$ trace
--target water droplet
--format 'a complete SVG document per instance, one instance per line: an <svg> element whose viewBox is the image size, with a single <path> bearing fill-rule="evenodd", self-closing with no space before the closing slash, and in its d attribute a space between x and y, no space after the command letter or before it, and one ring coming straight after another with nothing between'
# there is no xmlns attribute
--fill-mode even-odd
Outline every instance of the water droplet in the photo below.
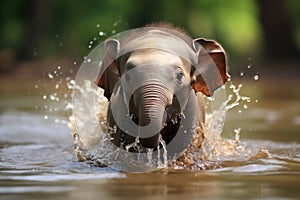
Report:
<svg viewBox="0 0 300 200"><path fill-rule="evenodd" d="M240 134L241 128L236 128L238 129L234 129L235 135L235 141L239 142L240 140Z"/></svg>
<svg viewBox="0 0 300 200"><path fill-rule="evenodd" d="M250 102L248 100L252 101L251 100L251 98L249 97L243 96L240 98L244 101Z"/></svg>
<svg viewBox="0 0 300 200"><path fill-rule="evenodd" d="M100 28L100 24L98 24L97 23L96 28Z"/></svg>
<svg viewBox="0 0 300 200"><path fill-rule="evenodd" d="M44 115L44 119L47 120L48 119L48 115Z"/></svg>
<svg viewBox="0 0 300 200"><path fill-rule="evenodd" d="M241 129L242 128L238 128L234 129L234 132L237 133L235 134L240 133Z"/></svg>
<svg viewBox="0 0 300 200"><path fill-rule="evenodd" d="M50 94L52 95L49 95L50 100L52 100L52 101L56 99L55 95L54 94Z"/></svg>
<svg viewBox="0 0 300 200"><path fill-rule="evenodd" d="M59 46L63 46L63 43L61 42L60 41Z"/></svg>
<svg viewBox="0 0 300 200"><path fill-rule="evenodd" d="M47 96L45 95L43 95L43 99L47 99Z"/></svg>
<svg viewBox="0 0 300 200"><path fill-rule="evenodd" d="M249 69L253 66L250 65L248 65L247 68Z"/></svg>
<svg viewBox="0 0 300 200"><path fill-rule="evenodd" d="M88 45L88 48L91 49L93 47L90 45Z"/></svg>
<svg viewBox="0 0 300 200"><path fill-rule="evenodd" d="M73 80L69 80L71 81L67 82L67 84L66 84L68 89L74 89L75 81Z"/></svg>
<svg viewBox="0 0 300 200"><path fill-rule="evenodd" d="M242 77L244 76L244 72L242 70L240 73L241 78Z"/></svg>
<svg viewBox="0 0 300 200"><path fill-rule="evenodd" d="M39 86L37 84L33 87L37 89Z"/></svg>
<svg viewBox="0 0 300 200"><path fill-rule="evenodd" d="M104 36L106 34L102 31L100 31L99 34L99 36Z"/></svg>
<svg viewBox="0 0 300 200"><path fill-rule="evenodd" d="M72 63L75 65L78 63L75 61Z"/></svg>
<svg viewBox="0 0 300 200"><path fill-rule="evenodd" d="M98 39L95 37L92 39L95 41Z"/></svg>
<svg viewBox="0 0 300 200"><path fill-rule="evenodd" d="M72 103L68 103L66 106L66 109L73 109L73 104Z"/></svg>
<svg viewBox="0 0 300 200"><path fill-rule="evenodd" d="M48 73L48 77L51 79L55 78L54 77L51 73Z"/></svg>
<svg viewBox="0 0 300 200"><path fill-rule="evenodd" d="M75 80L70 80L70 84L75 85L76 81L75 83Z"/></svg>
<svg viewBox="0 0 300 200"><path fill-rule="evenodd" d="M89 43L90 44L92 45L93 43L92 39Z"/></svg>
<svg viewBox="0 0 300 200"><path fill-rule="evenodd" d="M257 81L258 79L259 81L259 77L260 76L256 75L252 78Z"/></svg>
<svg viewBox="0 0 300 200"><path fill-rule="evenodd" d="M242 110L238 110L238 113L241 114L242 112Z"/></svg>
<svg viewBox="0 0 300 200"><path fill-rule="evenodd" d="M116 32L116 30L114 30L113 29L112 34L115 34Z"/></svg>
<svg viewBox="0 0 300 200"><path fill-rule="evenodd" d="M90 63L91 61L90 57L89 59L88 57L87 62Z"/></svg>
<svg viewBox="0 0 300 200"><path fill-rule="evenodd" d="M248 107L245 103L245 105L243 105L244 109L248 109Z"/></svg>
<svg viewBox="0 0 300 200"><path fill-rule="evenodd" d="M59 89L59 84L56 84L55 87L55 89Z"/></svg>
<svg viewBox="0 0 300 200"><path fill-rule="evenodd" d="M61 69L61 66L57 66L57 69Z"/></svg>

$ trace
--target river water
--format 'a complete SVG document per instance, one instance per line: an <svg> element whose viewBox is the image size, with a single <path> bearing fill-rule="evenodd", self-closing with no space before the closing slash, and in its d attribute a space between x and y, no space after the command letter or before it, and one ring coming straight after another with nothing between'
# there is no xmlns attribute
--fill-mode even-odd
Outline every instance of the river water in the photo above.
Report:
<svg viewBox="0 0 300 200"><path fill-rule="evenodd" d="M251 199L259 200L280 199L300 199L299 185L300 181L300 94L297 88L299 81L286 88L284 94L278 94L271 83L262 80L254 86L245 84L245 94L252 97L253 104L235 108L228 111L222 135L223 140L219 142L219 154L214 155L222 162L214 162L220 165L206 170L170 169L162 169L148 173L124 173L107 167L101 168L90 162L78 162L74 153L72 133L66 123L69 119L58 111L49 115L39 111L39 107L45 103L42 95L21 95L1 94L0 109L0 199L52 199L56 198L67 199L131 199L135 197L154 200L159 199ZM229 155L231 151L226 144L238 142L241 147L250 154L250 158L245 159L235 156Z"/></svg>

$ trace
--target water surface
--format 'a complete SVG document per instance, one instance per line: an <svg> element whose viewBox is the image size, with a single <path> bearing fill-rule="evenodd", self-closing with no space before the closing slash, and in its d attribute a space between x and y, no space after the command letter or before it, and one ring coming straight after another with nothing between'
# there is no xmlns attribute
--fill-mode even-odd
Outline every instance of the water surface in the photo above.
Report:
<svg viewBox="0 0 300 200"><path fill-rule="evenodd" d="M240 199L300 199L299 187L300 183L300 107L299 94L292 86L286 94L290 97L280 98L274 98L270 92L266 95L260 95L265 91L263 83L254 92L259 102L240 113L238 108L228 112L222 137L235 142L234 130L241 128L239 141L250 152L256 156L252 159L244 160L239 159L226 161L226 156L220 157L220 166L213 169L198 171L162 169L151 173L124 173L108 168L100 168L88 162L78 162L74 154L72 136L67 125L63 123L55 123L69 120L64 116L58 114L51 115L45 120L45 113L38 112L33 105L42 104L40 96L24 96L16 98L12 96L1 96L0 118L0 199L51 199L55 198L72 199L131 199L136 196L145 199ZM252 94L250 86L248 94ZM229 154L227 158L233 158Z"/></svg>

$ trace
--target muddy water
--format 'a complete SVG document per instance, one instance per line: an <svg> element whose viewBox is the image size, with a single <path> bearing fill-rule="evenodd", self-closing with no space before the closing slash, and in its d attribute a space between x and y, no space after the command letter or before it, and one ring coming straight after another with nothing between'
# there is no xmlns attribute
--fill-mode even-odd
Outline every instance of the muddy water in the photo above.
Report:
<svg viewBox="0 0 300 200"><path fill-rule="evenodd" d="M1 94L0 115L0 199L51 199L55 198L72 199L131 199L136 196L145 199L265 199L300 199L299 187L300 183L300 94L295 87L287 87L284 98L272 91L262 81L254 90L251 85L245 88L245 93L253 97L259 101L246 109L242 107L233 109L227 113L225 125L222 136L232 142L236 141L242 144L241 146L253 154L256 158L244 160L236 158L235 160L226 160L226 149L218 149L224 153L218 159L222 160L219 167L213 169L199 171L177 170L168 170L164 169L149 173L124 173L108 168L99 168L88 162L78 162L74 155L72 138L68 126L63 123L56 123L67 121L66 117L58 114L50 115L45 118L45 114L34 109L34 105L43 103L40 95L12 97ZM235 136L235 131L241 134ZM233 158L229 154L227 158Z"/></svg>

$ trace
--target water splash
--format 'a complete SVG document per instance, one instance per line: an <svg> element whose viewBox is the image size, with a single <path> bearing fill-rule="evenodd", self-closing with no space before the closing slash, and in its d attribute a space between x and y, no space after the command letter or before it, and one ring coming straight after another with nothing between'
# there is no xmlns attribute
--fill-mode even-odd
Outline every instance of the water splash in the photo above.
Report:
<svg viewBox="0 0 300 200"><path fill-rule="evenodd" d="M229 88L232 92L219 108L211 113L206 114L206 122L202 126L202 128L199 127L197 131L192 142L184 153L180 158L169 163L169 168L175 169L188 170L196 170L211 169L220 167L231 162L244 161L248 160L253 156L252 152L248 149L246 143L240 141L240 128L234 129L235 135L235 139L225 139L221 137L222 129L223 131L222 123L228 111L246 102L248 103L251 102L251 97L243 96L239 93L242 87L242 83L237 86L230 82ZM214 99L206 99L210 101Z"/></svg>
<svg viewBox="0 0 300 200"><path fill-rule="evenodd" d="M61 116L67 117L71 116L72 108L71 104L73 87L72 84L74 85L74 81L72 77L74 76L74 68L77 62L73 62L70 66L66 66L60 65L53 67L53 70L49 72L43 74L42 79L37 82L34 86L34 90L40 91L41 99L44 101L42 105L36 105L35 108L37 111L44 114L43 119L48 120L54 121L56 123L64 124L68 124L69 121L61 118Z"/></svg>
<svg viewBox="0 0 300 200"><path fill-rule="evenodd" d="M110 133L115 133L117 128L108 128L106 122L106 114L108 103L103 94L103 90L99 88L89 80L85 80L83 85L81 87L76 83L73 88L76 92L74 93L80 100L73 102L73 109L76 109L75 114L70 117L70 122L74 140L74 150L79 161L85 161L97 166L102 166L106 164L111 167L128 171L151 171L155 168L166 168L168 163L167 158L167 152L166 145L162 139L159 141L162 148L157 151L153 151L153 149L146 149L147 153L144 153L145 149L140 149L139 138L137 137L135 142L126 146L125 150L118 148L111 142ZM91 96L95 96L95 103L91 105L91 101L85 100ZM131 148L137 149L141 153L133 153L129 152ZM95 116L94 118L90 116ZM128 163L127 165L123 163Z"/></svg>
<svg viewBox="0 0 300 200"><path fill-rule="evenodd" d="M251 102L251 98L240 94L241 84L237 86L232 83L228 86L232 92L227 99L218 109L206 115L206 121L201 128L199 126L192 142L184 153L179 159L168 162L166 145L164 141L160 138L160 144L162 148L155 152L149 149L147 155L147 164L151 167L190 170L210 169L222 166L230 161L235 162L239 162L248 160L253 157L253 153L247 149L247 144L240 141L240 128L234 129L235 139L223 139L221 135L223 128L222 123L226 115L227 111L244 104ZM95 165L103 166L103 159L107 163L115 162L118 158L124 160L124 158L119 158L124 154L118 149L111 149L112 160L107 160L108 156L104 159L103 152L111 152L106 148L111 148L111 138L109 138L107 133L116 131L116 129L108 129L106 125L106 112L108 103L106 99L103 95L103 90L87 80L82 88L77 85L74 80L69 80L69 87L79 92L85 98L89 92L98 97L94 100L98 103L92 105L87 101L78 101L76 105L68 105L71 109L75 107L79 109L79 114L70 117L71 126L73 134L75 152L79 161L87 161ZM138 147L138 137L135 142L126 146L127 151L133 147ZM90 125L83 122L91 115L96 115L94 121L89 121ZM76 120L76 126L74 126Z"/></svg>

